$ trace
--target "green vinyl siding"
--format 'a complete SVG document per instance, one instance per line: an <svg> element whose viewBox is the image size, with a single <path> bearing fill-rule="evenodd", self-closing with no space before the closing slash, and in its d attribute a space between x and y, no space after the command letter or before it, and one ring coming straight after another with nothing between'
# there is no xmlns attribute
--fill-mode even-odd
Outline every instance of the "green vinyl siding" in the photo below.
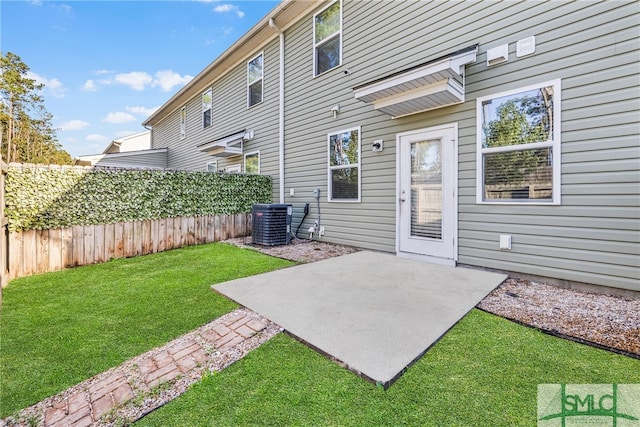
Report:
<svg viewBox="0 0 640 427"><path fill-rule="evenodd" d="M327 231L325 240L378 250L396 251L396 133L449 123L459 124L458 145L458 263L639 290L639 184L637 31L638 7L630 2L546 2L494 3L358 2L344 1L344 66L316 79L311 78L310 18L303 19L287 32L286 161L286 187L296 189L296 196L286 201L296 203L317 187L322 189L321 218ZM485 206L476 204L476 98L555 79L562 79L562 165L561 169L562 197L561 206ZM480 43L478 59L466 68L466 103L393 120L354 98L351 88L476 43ZM362 202L355 205L326 202L325 134L351 126L362 126ZM493 67L486 67L486 49L509 42L509 62ZM535 34L537 50L532 55L516 58L515 41ZM498 249L499 234L512 234L513 248L509 253ZM384 139L384 152L370 152L374 139ZM329 110L338 103L342 111L335 120ZM314 201L310 217L316 215ZM352 75L341 73L347 67Z"/></svg>
<svg viewBox="0 0 640 427"><path fill-rule="evenodd" d="M201 95L194 96L187 104L187 115L186 138L181 140L179 136L179 124L180 108L173 112L153 128L153 148L168 148L168 163L170 168L186 170L206 170L208 162L217 160L218 171L223 171L226 167L244 163L243 156L220 158L212 156L199 150L197 146L243 130L254 130L255 138L244 143L244 153L260 150L260 166L261 174L271 175L274 179L274 184L278 186L278 97L279 47L277 39L268 44L264 49L263 102L247 110L246 79L246 60L240 62L217 81L203 83L213 88L212 126L202 130L201 119ZM254 52L253 57L260 52Z"/></svg>
<svg viewBox="0 0 640 427"><path fill-rule="evenodd" d="M458 232L457 259L458 263L640 291L640 118L639 25L640 11L635 1L574 2L413 2L343 0L342 65L314 77L313 15L330 3L324 2L285 28L285 202L294 204L294 230L301 219L304 203L310 203L310 213L300 229L302 236L319 216L326 230L325 241L390 252L396 251L396 134L455 122L458 127L458 177L457 186ZM559 205L484 205L476 203L476 99L557 79L561 79L561 201ZM169 147L169 167L203 169L211 157L196 150L196 145L247 128L255 131L256 138L245 146L245 153L260 150L261 173L274 176L274 201L278 195L278 39L263 47L265 56L264 103L246 110L246 60L215 82L201 82L213 86L213 126L204 133L200 128L200 96L187 103L187 139L179 141L179 109L154 127L154 148ZM475 44L479 45L476 62L465 67L466 99L464 103L395 119L354 98L353 88ZM361 127L361 201L355 204L327 201L327 134L356 127ZM509 61L496 66L486 66L486 50L509 43ZM535 35L535 53L517 58L516 41ZM512 235L512 251L501 251L498 244L500 234ZM384 140L383 152L371 151L373 140ZM321 189L320 213L312 193L315 188ZM331 109L338 104L341 110L334 119ZM217 165L222 170L229 161L222 158Z"/></svg>

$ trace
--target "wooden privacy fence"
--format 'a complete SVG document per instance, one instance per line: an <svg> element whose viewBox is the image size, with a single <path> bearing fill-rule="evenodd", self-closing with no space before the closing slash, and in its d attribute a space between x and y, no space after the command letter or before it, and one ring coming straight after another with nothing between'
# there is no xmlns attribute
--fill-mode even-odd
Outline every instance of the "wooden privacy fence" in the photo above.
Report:
<svg viewBox="0 0 640 427"><path fill-rule="evenodd" d="M7 165L0 159L0 289L7 285L8 277L8 248L7 244L8 232L8 221L4 214L5 202L5 176L7 172ZM0 304L2 300L0 290Z"/></svg>
<svg viewBox="0 0 640 427"><path fill-rule="evenodd" d="M65 268L104 262L114 258L129 257L159 252L179 247L209 243L244 236L251 232L250 214L193 217L182 217L153 220L146 220L102 225L76 226L62 229L32 230L17 232L10 232L8 242L9 264L8 279L60 270Z"/></svg>

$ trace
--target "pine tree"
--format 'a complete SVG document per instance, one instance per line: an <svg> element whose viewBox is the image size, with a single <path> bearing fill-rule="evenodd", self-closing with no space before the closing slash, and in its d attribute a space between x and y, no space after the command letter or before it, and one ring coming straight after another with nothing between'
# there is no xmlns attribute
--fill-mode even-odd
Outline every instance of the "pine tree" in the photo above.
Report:
<svg viewBox="0 0 640 427"><path fill-rule="evenodd" d="M9 52L5 55L0 53L0 157L8 162L72 164L72 158L67 152L63 150L57 140L56 132L52 125L52 116L44 106L44 99L40 93L44 86L31 79L27 75L29 68L18 55Z"/></svg>

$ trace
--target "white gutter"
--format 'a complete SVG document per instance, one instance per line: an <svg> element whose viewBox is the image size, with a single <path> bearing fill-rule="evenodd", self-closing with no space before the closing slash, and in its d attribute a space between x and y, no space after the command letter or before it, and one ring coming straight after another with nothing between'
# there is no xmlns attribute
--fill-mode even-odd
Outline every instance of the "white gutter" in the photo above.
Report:
<svg viewBox="0 0 640 427"><path fill-rule="evenodd" d="M284 51L285 44L284 33L276 25L273 18L269 18L269 26L277 32L279 33L280 51L279 74L279 203L285 203L285 176L284 157L285 153L284 146L284 97L285 93L284 86L285 79L284 78L285 71L284 62L285 58Z"/></svg>

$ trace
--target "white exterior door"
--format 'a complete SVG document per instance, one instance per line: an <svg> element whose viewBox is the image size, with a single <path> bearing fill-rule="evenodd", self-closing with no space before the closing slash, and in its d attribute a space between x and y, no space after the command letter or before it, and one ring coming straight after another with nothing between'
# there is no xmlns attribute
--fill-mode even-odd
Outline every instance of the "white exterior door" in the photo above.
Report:
<svg viewBox="0 0 640 427"><path fill-rule="evenodd" d="M457 124L442 126L397 134L398 158L398 230L397 245L399 255L415 255L433 257L433 261L449 264L455 264L456 257L457 221L457 187L456 183L457 171Z"/></svg>

